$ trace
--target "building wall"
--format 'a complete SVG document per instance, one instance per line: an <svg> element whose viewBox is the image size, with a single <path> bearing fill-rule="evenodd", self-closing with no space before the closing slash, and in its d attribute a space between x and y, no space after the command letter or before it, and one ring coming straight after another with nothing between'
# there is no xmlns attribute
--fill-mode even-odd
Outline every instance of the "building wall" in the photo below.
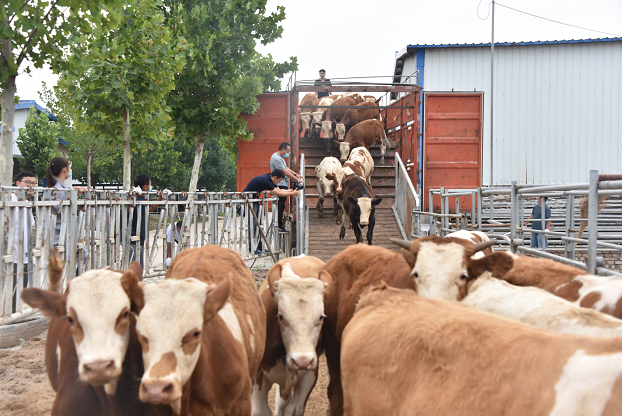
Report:
<svg viewBox="0 0 622 416"><path fill-rule="evenodd" d="M15 127L13 139L14 139L13 150L13 155L21 155L21 151L19 149L17 145L17 139L19 136L19 129L25 127L25 121L29 114L30 109L21 109L15 110L14 117L14 125Z"/></svg>
<svg viewBox="0 0 622 416"><path fill-rule="evenodd" d="M493 185L508 185L514 180L520 183L543 184L587 182L589 169L598 169L602 174L622 173L622 70L622 42L596 42L592 43L513 46L495 47ZM424 91L484 91L483 184L490 185L490 47L465 47L461 48L429 48L425 50L425 71L423 83ZM407 74L415 66L416 56L411 55L406 60L403 73Z"/></svg>

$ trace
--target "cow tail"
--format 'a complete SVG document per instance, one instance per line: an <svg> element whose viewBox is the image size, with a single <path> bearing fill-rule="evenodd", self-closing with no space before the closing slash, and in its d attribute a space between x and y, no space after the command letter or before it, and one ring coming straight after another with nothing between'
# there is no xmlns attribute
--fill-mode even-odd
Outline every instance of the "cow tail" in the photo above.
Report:
<svg viewBox="0 0 622 416"><path fill-rule="evenodd" d="M63 274L64 262L60 258L56 249L53 249L50 256L48 268L48 275L49 281L48 290L62 293L61 282L62 272Z"/></svg>

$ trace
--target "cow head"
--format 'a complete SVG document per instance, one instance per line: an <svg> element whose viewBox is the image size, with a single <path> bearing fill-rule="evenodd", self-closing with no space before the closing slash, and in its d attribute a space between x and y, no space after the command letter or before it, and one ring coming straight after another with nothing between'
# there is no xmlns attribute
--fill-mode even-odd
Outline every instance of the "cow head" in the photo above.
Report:
<svg viewBox="0 0 622 416"><path fill-rule="evenodd" d="M139 392L140 401L158 404L170 404L174 412L179 414L181 409L182 386L186 383L194 371L200 356L202 338L213 334L203 334L205 324L211 320L226 303L232 290L231 274L217 285L211 285L194 278L187 278L182 280L168 279L143 287L144 306L140 312L136 325L137 335L142 347L145 370Z"/></svg>
<svg viewBox="0 0 622 416"><path fill-rule="evenodd" d="M332 181L333 184L335 188L335 192L340 195L343 191L343 181L345 178L345 173L343 169L339 169L339 170L333 173L327 173L325 177L327 181Z"/></svg>
<svg viewBox="0 0 622 416"><path fill-rule="evenodd" d="M340 158L341 162L344 163L348 158L351 149L350 144L349 142L339 142Z"/></svg>
<svg viewBox="0 0 622 416"><path fill-rule="evenodd" d="M345 139L346 130L345 128L345 124L341 123L337 123L335 129L338 141L341 142Z"/></svg>
<svg viewBox="0 0 622 416"><path fill-rule="evenodd" d="M134 261L126 272L122 272L106 269L88 271L72 280L65 294L34 288L25 289L22 293L22 299L31 306L40 309L47 317L62 318L68 321L73 338L79 363L78 371L81 382L95 385L105 385L108 393L113 394L116 385L115 381L122 373L124 360L129 341L130 312L138 308L141 301L138 297L132 302L136 287L141 284L139 278L142 274L141 266ZM51 275L49 281L56 280Z"/></svg>
<svg viewBox="0 0 622 416"><path fill-rule="evenodd" d="M487 270L498 276L503 275L513 267L513 259L504 253L495 253L479 259L473 259L472 256L477 252L485 249L496 243L496 240L475 244L467 240L449 237L442 238L434 236L428 236L411 242L393 239L391 240L408 251L403 255L411 267L418 293L423 296L437 299L459 301L467 295L469 282Z"/></svg>
<svg viewBox="0 0 622 416"><path fill-rule="evenodd" d="M348 197L348 199L353 208L354 212L358 215L359 219L359 223L361 227L367 226L372 212L372 207L377 205L383 200L379 198L371 200L373 199L366 197L356 198Z"/></svg>
<svg viewBox="0 0 622 416"><path fill-rule="evenodd" d="M306 137L306 133L311 127L311 121L312 117L311 112L304 112L300 113L300 118L301 124L303 128L303 137Z"/></svg>
<svg viewBox="0 0 622 416"><path fill-rule="evenodd" d="M325 111L319 111L311 113L312 123L315 124L321 124L323 120L324 112Z"/></svg>
<svg viewBox="0 0 622 416"><path fill-rule="evenodd" d="M331 276L325 271L320 271L318 278L309 277L301 278L294 273L289 262L283 265L277 264L272 267L267 276L271 293L275 302L278 306L278 312L277 317L286 354L286 365L289 370L316 370L318 362L316 348L324 318L324 294L332 283Z"/></svg>
<svg viewBox="0 0 622 416"><path fill-rule="evenodd" d="M325 121L322 121L321 127L324 137L324 139L328 140L331 138L332 134L332 128L333 122L328 120L323 120Z"/></svg>

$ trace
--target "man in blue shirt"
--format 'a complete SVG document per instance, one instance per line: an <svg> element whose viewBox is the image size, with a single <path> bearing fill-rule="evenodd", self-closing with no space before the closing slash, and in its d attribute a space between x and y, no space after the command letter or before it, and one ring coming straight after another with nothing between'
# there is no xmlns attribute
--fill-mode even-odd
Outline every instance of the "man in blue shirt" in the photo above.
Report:
<svg viewBox="0 0 622 416"><path fill-rule="evenodd" d="M541 213L543 204L545 207L545 219L551 218L551 212L550 208L546 204L546 197L537 197L538 205L534 206L532 213L529 219L533 219L532 225L532 229L537 230L542 230L542 223L541 219L542 219ZM542 248L543 246L548 249L548 243L546 238L543 234L537 233L531 233L531 242L530 246L533 247ZM551 225L551 221L546 221L545 229L544 231L548 232Z"/></svg>
<svg viewBox="0 0 622 416"><path fill-rule="evenodd" d="M277 169L282 170L285 176L295 181L298 180L302 181L302 177L297 174L292 170L288 168L285 159L289 157L291 147L288 142L284 142L279 145L278 151L271 156L270 163L270 169L273 173ZM278 208L278 218L279 232L285 234L289 233L285 229L283 215L285 208L287 197L279 197ZM288 189L288 183L286 178L285 178L276 185L280 189Z"/></svg>
<svg viewBox="0 0 622 416"><path fill-rule="evenodd" d="M297 190L280 189L275 186L284 179L285 175L283 171L279 169L276 169L270 173L263 174L251 179L243 191L244 192L248 192L259 193L265 191L270 191L271 193L280 197L295 196L299 196L299 191ZM258 217L260 204L259 202L251 202L253 210ZM255 255L263 254L261 238L256 248ZM257 235L257 224L254 223L253 227L255 235ZM249 250L251 245L249 243Z"/></svg>

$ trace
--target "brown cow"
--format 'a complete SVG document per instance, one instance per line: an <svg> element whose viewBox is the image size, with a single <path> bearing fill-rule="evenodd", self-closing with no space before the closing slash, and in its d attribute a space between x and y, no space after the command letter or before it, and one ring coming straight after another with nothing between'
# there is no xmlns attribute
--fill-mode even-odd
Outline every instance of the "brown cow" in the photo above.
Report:
<svg viewBox="0 0 622 416"><path fill-rule="evenodd" d="M276 415L303 415L307 399L317 381L318 371L318 357L322 350L319 339L324 317L324 293L330 290L331 279L328 273L321 270L324 264L319 258L302 255L281 260L271 268L259 291L266 311L266 346L260 372L253 387L253 416L272 416L268 403L268 393L274 382L278 387L275 406Z"/></svg>
<svg viewBox="0 0 622 416"><path fill-rule="evenodd" d="M135 330L136 319L129 311L136 310L136 305L131 301L129 286L137 284L143 271L138 263L132 263L127 271L121 272L106 269L89 271L73 279L64 294L59 293L63 265L57 256L51 256L49 264L50 291L31 287L22 291L24 301L50 318L45 354L47 371L52 387L57 393L52 410L52 415L139 415L153 410L151 406L139 403L137 394L138 382L143 370L142 358Z"/></svg>
<svg viewBox="0 0 622 416"><path fill-rule="evenodd" d="M375 119L382 121L379 108L376 103L364 102L356 105L362 109L350 109L346 111L340 122L337 123L334 129L337 135L337 141L343 141L348 131L355 125L365 120L371 119Z"/></svg>
<svg viewBox="0 0 622 416"><path fill-rule="evenodd" d="M368 226L367 237L368 244L372 246L373 233L375 222L375 207L383 200L379 198L375 198L374 193L370 185L364 179L357 175L348 175L343 182L343 193L342 197L343 211L343 220L341 226L339 237L342 240L345 236L346 229L348 222L352 225L357 243L362 242L362 228Z"/></svg>
<svg viewBox="0 0 622 416"><path fill-rule="evenodd" d="M301 123L299 129L299 135L302 131L302 137L307 137L310 133L311 125L312 113L316 111L315 107L309 108L300 109L300 119ZM301 106L305 105L316 106L319 104L319 100L314 93L307 93L303 98L300 104Z"/></svg>
<svg viewBox="0 0 622 416"><path fill-rule="evenodd" d="M618 415L622 413L622 337L600 338L558 333L535 328L509 319L492 315L461 304L425 298L407 290L398 290L381 285L362 296L354 316L343 333L341 365L345 415L428 415L459 416L492 415L521 416L525 415L542 416Z"/></svg>
<svg viewBox="0 0 622 416"><path fill-rule="evenodd" d="M381 158L381 165L384 165L384 157L386 149L390 149L391 145L387 137L382 124L377 120L372 119L363 121L353 126L346 135L345 141L339 143L342 163L346 161L351 150L357 147L364 147L368 148L374 144L379 142L382 157Z"/></svg>
<svg viewBox="0 0 622 416"><path fill-rule="evenodd" d="M163 281L133 288L144 303L137 320L136 330L142 347L145 370L138 395L142 401L170 405L176 415L249 415L251 411L252 378L256 376L265 346L265 310L257 292L254 278L240 256L233 251L216 246L209 245L199 248L185 250L174 259Z"/></svg>
<svg viewBox="0 0 622 416"><path fill-rule="evenodd" d="M358 244L350 246L327 262L323 269L331 275L332 281L331 290L326 293L324 300L324 308L326 317L322 331L322 344L325 350L329 374L328 396L332 416L339 416L343 414L343 401L340 366L340 354L342 335L344 329L352 317L357 303L361 294L367 287L384 281L389 285L400 288L415 290L412 278L409 274L411 269L400 253L383 248Z"/></svg>
<svg viewBox="0 0 622 416"><path fill-rule="evenodd" d="M327 150L330 151L330 140L334 135L334 131L336 123L340 121L348 110L347 109L333 108L331 107L338 106L355 106L356 104L354 98L350 97L343 97L335 101L334 101L325 113L322 123L322 130L324 138L327 142Z"/></svg>

